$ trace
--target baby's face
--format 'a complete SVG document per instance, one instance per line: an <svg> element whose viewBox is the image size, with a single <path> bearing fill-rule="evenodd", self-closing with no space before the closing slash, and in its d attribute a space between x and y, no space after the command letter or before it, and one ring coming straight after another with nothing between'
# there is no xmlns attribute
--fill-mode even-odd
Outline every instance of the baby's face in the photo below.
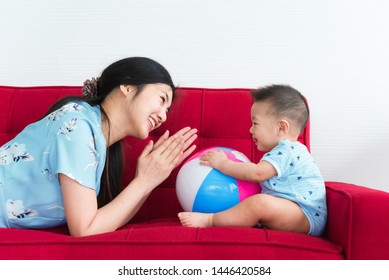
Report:
<svg viewBox="0 0 389 280"><path fill-rule="evenodd" d="M251 115L252 125L249 130L252 135L253 140L256 145L258 150L263 151L269 151L278 145L280 139L279 130L280 132L279 123L277 120L271 113L271 108L269 102L257 102L259 101L253 103L251 110Z"/></svg>

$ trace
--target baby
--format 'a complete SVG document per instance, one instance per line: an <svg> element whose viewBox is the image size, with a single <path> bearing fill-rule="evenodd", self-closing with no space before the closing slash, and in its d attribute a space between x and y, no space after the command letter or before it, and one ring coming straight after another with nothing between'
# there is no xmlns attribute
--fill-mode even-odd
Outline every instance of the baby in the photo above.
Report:
<svg viewBox="0 0 389 280"><path fill-rule="evenodd" d="M252 124L249 131L258 150L267 152L258 164L252 163L234 162L228 159L223 152L216 150L209 151L200 158L200 164L212 167L227 175L240 179L260 183L262 189L261 193L251 196L225 211L214 213L180 212L178 216L183 226L196 227L233 226L253 227L259 224L264 228L305 233L318 236L322 234L326 225L327 211L324 181L316 164L306 147L297 140L304 129L309 119L309 109L305 98L295 89L286 85L273 85L250 91L254 100L251 110Z"/></svg>

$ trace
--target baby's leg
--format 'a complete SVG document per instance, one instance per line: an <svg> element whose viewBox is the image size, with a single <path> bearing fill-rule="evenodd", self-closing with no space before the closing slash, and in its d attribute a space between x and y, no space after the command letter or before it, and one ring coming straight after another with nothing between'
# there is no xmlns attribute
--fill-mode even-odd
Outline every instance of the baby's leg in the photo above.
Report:
<svg viewBox="0 0 389 280"><path fill-rule="evenodd" d="M183 226L194 227L201 227L224 226L242 226L251 227L257 225L259 220L256 212L258 211L252 208L259 203L260 195L255 195L250 197L233 207L224 211L213 214L193 212L182 212L178 214L180 221Z"/></svg>
<svg viewBox="0 0 389 280"><path fill-rule="evenodd" d="M267 212L266 207L266 200L268 195L261 194L257 194L247 198L233 207L221 212L217 213L213 217L212 222L213 226L233 226L252 227L257 225L261 220L265 212Z"/></svg>
<svg viewBox="0 0 389 280"><path fill-rule="evenodd" d="M255 226L259 223L265 227L271 229L276 229L294 231L306 233L308 232L310 227L309 222L305 215L297 204L291 201L285 199L279 198L264 194L260 194L249 197L235 206L219 213L212 214L208 214L187 212L179 213L179 218L183 226L198 227L223 226L234 226L251 227Z"/></svg>

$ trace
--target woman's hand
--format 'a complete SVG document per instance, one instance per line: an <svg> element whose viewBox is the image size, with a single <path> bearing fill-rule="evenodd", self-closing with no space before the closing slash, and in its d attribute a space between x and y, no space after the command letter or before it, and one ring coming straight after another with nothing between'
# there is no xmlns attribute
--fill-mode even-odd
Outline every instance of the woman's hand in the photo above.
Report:
<svg viewBox="0 0 389 280"><path fill-rule="evenodd" d="M189 127L185 127L177 132L177 133L172 136L175 137L181 137L183 141L184 145L183 149L183 153L180 160L178 162L174 168L176 167L195 150L196 146L191 144L196 140L197 136L197 129L192 129Z"/></svg>
<svg viewBox="0 0 389 280"><path fill-rule="evenodd" d="M191 129L190 127L186 127L169 137L169 131L165 132L158 141L154 145L153 141L150 141L141 154L138 159L137 170L137 178L141 180L150 191L161 183L170 175L171 171L181 163L189 154L193 152L196 146L192 144L197 137L197 129Z"/></svg>

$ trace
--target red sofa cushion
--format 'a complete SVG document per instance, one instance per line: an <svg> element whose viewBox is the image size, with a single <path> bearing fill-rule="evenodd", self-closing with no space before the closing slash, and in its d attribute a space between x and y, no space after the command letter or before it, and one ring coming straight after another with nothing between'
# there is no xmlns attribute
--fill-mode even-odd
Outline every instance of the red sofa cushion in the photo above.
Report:
<svg viewBox="0 0 389 280"><path fill-rule="evenodd" d="M0 229L1 242L0 259L144 259L150 260L155 259L234 259L238 260L251 259L342 259L342 248L324 239L302 234L251 228L207 228L203 229L182 227L176 219L160 219L136 224L129 224L114 232L79 238L68 236L66 227L44 230Z"/></svg>

